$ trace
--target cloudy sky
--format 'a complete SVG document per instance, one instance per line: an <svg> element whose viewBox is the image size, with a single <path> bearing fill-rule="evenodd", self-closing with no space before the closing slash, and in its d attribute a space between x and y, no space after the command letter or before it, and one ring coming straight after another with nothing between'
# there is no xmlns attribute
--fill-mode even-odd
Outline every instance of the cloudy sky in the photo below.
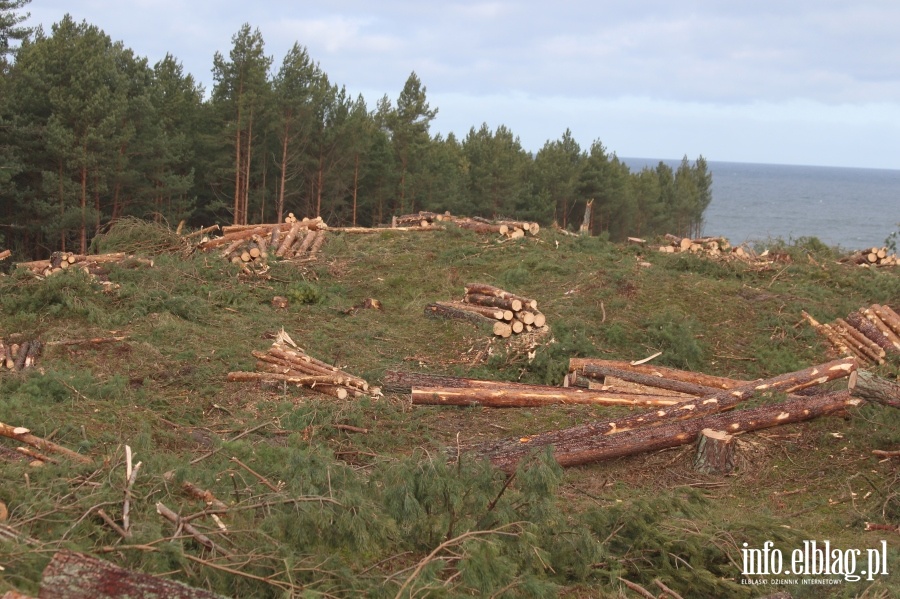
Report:
<svg viewBox="0 0 900 599"><path fill-rule="evenodd" d="M681 0L476 1L426 2L419 0L254 0L31 0L29 25L42 25L47 31L67 13L96 26L154 64L168 52L209 89L214 52L229 53L232 37L245 22L260 30L276 69L294 41L304 46L334 82L363 95L371 109L384 94L394 100L413 70L425 85L431 107L440 109L431 131L464 137L471 127L506 125L531 152L570 129L584 150L596 139L621 157L673 158L705 156L708 160L900 169L900 3L895 0Z"/></svg>

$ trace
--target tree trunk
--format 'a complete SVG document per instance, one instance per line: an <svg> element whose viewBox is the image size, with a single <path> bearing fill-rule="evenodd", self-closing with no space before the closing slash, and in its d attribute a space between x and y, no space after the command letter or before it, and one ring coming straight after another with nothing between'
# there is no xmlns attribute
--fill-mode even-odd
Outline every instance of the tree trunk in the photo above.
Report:
<svg viewBox="0 0 900 599"><path fill-rule="evenodd" d="M513 300L518 300L522 305L522 309L526 309L537 310L537 301L533 299L514 294L500 288L491 285L478 283L470 283L465 286L465 291L467 295L484 296L492 296L498 298Z"/></svg>
<svg viewBox="0 0 900 599"><path fill-rule="evenodd" d="M411 390L412 404L420 405L484 406L497 408L516 407L532 407L562 404L576 404L618 406L671 406L683 400L679 397L620 393L612 393L557 387L550 387L497 383L482 386L476 382L473 386L466 388L440 387L416 387Z"/></svg>
<svg viewBox="0 0 900 599"><path fill-rule="evenodd" d="M724 432L710 429L703 429L698 436L698 444L694 462L694 470L706 474L724 475L733 471L735 467L735 446L732 435Z"/></svg>
<svg viewBox="0 0 900 599"><path fill-rule="evenodd" d="M900 409L900 384L878 376L865 370L857 370L855 380L851 379L853 383L851 387L850 391L853 396L884 405Z"/></svg>
<svg viewBox="0 0 900 599"><path fill-rule="evenodd" d="M586 464L684 445L694 442L703 429L726 431L730 434L752 431L809 420L824 415L837 413L859 404L861 400L851 397L846 390L819 396L796 398L782 403L681 421L671 422L665 425L626 431L615 435L580 436L570 440L562 439L553 444L555 460L564 467ZM480 450L475 453L490 460L493 464L507 472L513 472L520 461L536 449L547 444L523 437Z"/></svg>
<svg viewBox="0 0 900 599"><path fill-rule="evenodd" d="M588 365L611 368L650 376L699 385L713 389L729 389L748 382L723 377L719 377L700 373L658 366L650 364L641 364L633 365L627 361L607 360L591 358L571 358L569 362L569 371L581 373L582 369Z"/></svg>
<svg viewBox="0 0 900 599"><path fill-rule="evenodd" d="M900 353L900 349L894 346L875 325L860 312L853 312L847 316L846 321L857 330L888 353Z"/></svg>
<svg viewBox="0 0 900 599"><path fill-rule="evenodd" d="M465 302L483 306L494 307L515 312L522 310L523 306L523 302L518 299L512 299L472 293L467 293L464 298Z"/></svg>
<svg viewBox="0 0 900 599"><path fill-rule="evenodd" d="M605 365L594 363L586 363L577 371L580 375L603 382L605 382L606 377L612 377L644 386L664 389L696 396L702 396L714 394L723 390L723 389L677 379L661 377L650 374L610 367Z"/></svg>
<svg viewBox="0 0 900 599"><path fill-rule="evenodd" d="M220 599L220 596L205 590L193 588L181 583L125 569L106 561L84 554L64 550L56 553L43 572L39 595L39 599L123 599L135 597L164 597L172 599Z"/></svg>

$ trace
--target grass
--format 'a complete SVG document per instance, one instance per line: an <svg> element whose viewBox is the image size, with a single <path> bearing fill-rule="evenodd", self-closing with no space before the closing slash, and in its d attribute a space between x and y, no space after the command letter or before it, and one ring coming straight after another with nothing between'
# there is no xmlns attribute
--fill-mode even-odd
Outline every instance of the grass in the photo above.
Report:
<svg viewBox="0 0 900 599"><path fill-rule="evenodd" d="M575 406L521 410L415 408L401 395L340 402L308 391L225 383L226 372L253 369L252 349L264 350L282 327L310 354L378 384L388 368L558 385L571 356L635 360L662 351L655 363L736 378L770 376L829 360L830 350L801 319L803 309L825 322L871 303L900 304L900 275L891 269L865 269L839 264L835 252L806 239L777 247L793 260L764 267L684 255L666 255L596 239L542 235L503 243L460 230L425 234L333 235L315 263L273 262L268 278L246 279L215 254L186 254L168 233L129 221L123 231L110 230L97 247L154 255L154 268L110 268L117 289L107 291L74 271L39 281L16 273L0 278L0 337L52 341L124 335L124 343L50 346L32 371L0 374L0 420L92 456L92 465L0 463L0 498L10 510L8 525L37 545L0 539L0 592L15 588L36 594L42 568L60 547L94 553L119 564L237 597L377 596L629 597L618 577L652 588L656 577L685 596L752 597L773 591L739 584L742 543L758 548L768 539L788 552L808 539L831 540L833 547L866 549L887 540L891 575L874 581L790 588L794 597L890 597L900 591L897 534L864 531L864 522L900 523L900 479L896 460L877 460L870 451L900 446L900 414L880 406L863 406L845 419L831 418L740 437L744 463L736 475L719 479L693 472L690 447L561 471L545 454L533 457L506 488L503 475L481 463L455 459L458 445L555 429L627 411ZM422 309L429 302L460 298L467 282L486 282L537 299L553 331L533 352L487 336L470 324L426 319ZM156 514L157 501L187 517L206 508L180 491L183 480L207 489L231 506L221 533L208 516L191 520L228 550L229 556L211 555ZM123 540L96 516L101 507L117 520L121 517L126 443L143 464L133 490L132 539ZM367 297L379 299L385 309L348 311ZM896 361L878 369L882 376L897 377ZM287 310L271 306L273 296L290 298ZM280 490L273 492L249 468ZM367 429L357 434L338 425Z"/></svg>

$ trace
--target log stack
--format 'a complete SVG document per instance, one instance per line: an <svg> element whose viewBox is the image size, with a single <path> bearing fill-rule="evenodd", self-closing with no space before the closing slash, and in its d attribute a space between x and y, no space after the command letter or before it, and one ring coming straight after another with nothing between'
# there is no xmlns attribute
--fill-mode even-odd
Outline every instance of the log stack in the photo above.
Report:
<svg viewBox="0 0 900 599"><path fill-rule="evenodd" d="M369 386L365 380L350 374L334 366L312 357L294 343L287 333L282 330L277 336L271 347L265 352L253 351L252 355L257 358L255 372L236 371L227 373L228 382L264 382L297 385L340 399L344 399L350 396L357 397L367 394Z"/></svg>
<svg viewBox="0 0 900 599"><path fill-rule="evenodd" d="M326 240L327 224L319 217L298 219L290 212L284 223L272 224L227 226L222 228L223 235L212 239L204 238L196 248L202 251L219 251L223 258L241 266L246 271L251 271L251 267L258 269L265 269L268 259L272 256L287 260L315 257Z"/></svg>
<svg viewBox="0 0 900 599"><path fill-rule="evenodd" d="M873 304L866 308L861 308L844 318L838 318L830 323L821 323L805 311L802 312L804 319L842 355L854 356L863 364L884 364L887 359L900 357L900 315L887 305Z"/></svg>
<svg viewBox="0 0 900 599"><path fill-rule="evenodd" d="M30 271L37 277L47 277L68 270L82 270L107 289L118 287L109 280L109 272L106 267L110 264L132 267L152 267L154 263L151 259L137 257L123 253L112 253L93 255L84 255L67 252L53 252L49 259L17 263L16 266Z"/></svg>
<svg viewBox="0 0 900 599"><path fill-rule="evenodd" d="M893 255L887 247L872 247L857 252L841 260L841 262L854 264L866 267L879 266L895 266L900 264L900 260L895 253Z"/></svg>
<svg viewBox="0 0 900 599"><path fill-rule="evenodd" d="M537 331L546 331L546 316L538 310L536 300L517 295L492 285L477 283L470 283L465 286L465 294L462 301L438 302L426 306L425 313L429 316L466 320L489 328L498 337L507 338L512 335Z"/></svg>
<svg viewBox="0 0 900 599"><path fill-rule="evenodd" d="M665 253L672 253L687 252L715 257L725 256L732 253L732 246L726 238L722 237L706 237L698 238L680 237L666 233L665 239L668 243L659 247L659 251Z"/></svg>

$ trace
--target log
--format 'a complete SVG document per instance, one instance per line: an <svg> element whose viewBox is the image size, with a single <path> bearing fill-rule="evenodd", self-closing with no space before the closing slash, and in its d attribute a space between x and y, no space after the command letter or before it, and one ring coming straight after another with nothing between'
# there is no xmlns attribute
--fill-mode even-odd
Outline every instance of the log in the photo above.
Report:
<svg viewBox="0 0 900 599"><path fill-rule="evenodd" d="M111 563L86 554L63 550L56 553L43 571L39 595L39 599L122 599L138 597L164 597L168 599L222 599L220 596L206 590L190 587L182 583L126 569Z"/></svg>
<svg viewBox="0 0 900 599"><path fill-rule="evenodd" d="M320 376L299 376L291 374L286 374L266 372L252 372L234 371L227 374L226 380L229 382L252 382L264 380L275 380L297 385L310 386L317 384L343 385L347 382L340 377Z"/></svg>
<svg viewBox="0 0 900 599"><path fill-rule="evenodd" d="M0 422L0 436L14 439L32 446L46 452L59 454L82 463L91 463L90 458L49 441L31 434L27 428L21 427L14 427Z"/></svg>
<svg viewBox="0 0 900 599"><path fill-rule="evenodd" d="M893 334L900 336L900 316L892 309L886 305L876 305L878 304L872 306L872 307L881 320L895 333Z"/></svg>
<svg viewBox="0 0 900 599"><path fill-rule="evenodd" d="M313 230L309 230L300 243L294 255L299 255L307 252L312 245L318 234L318 232Z"/></svg>
<svg viewBox="0 0 900 599"><path fill-rule="evenodd" d="M733 471L735 467L735 445L733 441L733 436L727 433L707 428L702 430L698 436L697 449L694 461L694 470L706 474L724 475Z"/></svg>
<svg viewBox="0 0 900 599"><path fill-rule="evenodd" d="M577 371L579 375L600 381L605 381L606 377L612 377L645 386L663 389L695 396L702 396L714 394L721 389L673 378L666 378L631 370L626 370L595 363L588 363L583 365L581 369Z"/></svg>
<svg viewBox="0 0 900 599"><path fill-rule="evenodd" d="M880 363L883 363L883 359L886 355L885 349L881 347L844 319L838 317L835 321L834 328L855 340L855 342L861 346L866 348L868 353L871 353L875 359L882 359Z"/></svg>
<svg viewBox="0 0 900 599"><path fill-rule="evenodd" d="M488 234L492 233L497 234L504 234L509 228L505 225L500 225L478 222L479 221L459 219L453 221L458 227L476 232L482 234Z"/></svg>
<svg viewBox="0 0 900 599"><path fill-rule="evenodd" d="M319 252L319 251L326 240L326 230L320 230L314 240L309 250L310 255L314 255Z"/></svg>
<svg viewBox="0 0 900 599"><path fill-rule="evenodd" d="M482 315L472 311L457 308L439 303L433 303L425 306L424 310L425 316L463 320L484 327L489 327L493 332L496 321L496 319Z"/></svg>
<svg viewBox="0 0 900 599"><path fill-rule="evenodd" d="M894 346L885 336L860 310L849 314L846 319L847 323L860 332L867 338L889 353L895 354L900 353L900 349Z"/></svg>
<svg viewBox="0 0 900 599"><path fill-rule="evenodd" d="M0 261L10 257L11 255L11 250L8 249L1 252L0 253Z"/></svg>
<svg viewBox="0 0 900 599"><path fill-rule="evenodd" d="M276 257L284 257L286 253L293 243L301 228L303 228L303 224L299 222L293 222L289 231L279 245L275 253Z"/></svg>
<svg viewBox="0 0 900 599"><path fill-rule="evenodd" d="M504 321L495 321L492 327L493 334L502 338L506 338L510 337L513 333L513 329L512 324Z"/></svg>
<svg viewBox="0 0 900 599"><path fill-rule="evenodd" d="M896 349L900 350L900 339L886 323L884 323L874 310L870 307L862 310L864 315L882 334Z"/></svg>
<svg viewBox="0 0 900 599"><path fill-rule="evenodd" d="M568 404L617 406L670 406L684 400L680 397L602 392L560 387L549 387L496 383L488 385L476 384L466 388L444 387L412 387L411 396L413 405L480 406L497 408L520 407L535 407L551 405Z"/></svg>
<svg viewBox="0 0 900 599"><path fill-rule="evenodd" d="M513 298L504 298L492 296L473 293L467 293L464 298L464 302L485 306L501 308L505 310L509 310L516 312L522 310L523 304L521 300Z"/></svg>
<svg viewBox="0 0 900 599"><path fill-rule="evenodd" d="M204 251L222 246L233 242L237 240L245 240L251 238L253 234L257 234L262 235L266 234L269 230L267 226L253 226L247 229L236 232L226 233L222 237L214 238L198 244L198 248Z"/></svg>
<svg viewBox="0 0 900 599"><path fill-rule="evenodd" d="M900 384L878 376L868 371L861 369L856 372L856 377L850 391L852 396L895 408L900 409Z"/></svg>
<svg viewBox="0 0 900 599"><path fill-rule="evenodd" d="M759 393L770 391L788 393L851 375L857 368L855 358L845 358L802 370L744 384L729 390L720 390L711 395L682 402L669 407L664 407L609 421L597 421L564 430L527 436L527 441L520 443L520 439L499 442L499 446L506 447L505 451L511 451L510 447L520 447L521 453L525 454L533 447L576 443L580 440L606 436L616 436L633 430L655 428L663 423L671 423L688 419L693 420L702 419L716 413L732 409L741 402ZM718 428L714 426L703 426L697 432L703 428ZM732 432L730 429L717 429ZM801 400L806 398L792 398Z"/></svg>
<svg viewBox="0 0 900 599"><path fill-rule="evenodd" d="M645 453L693 443L704 429L720 430L732 434L752 431L809 420L824 415L839 413L858 405L862 400L850 396L849 392L841 391L812 397L799 397L781 403L669 423L660 426L626 431L613 435L577 436L568 440L563 430L555 432L559 440L554 443L554 459L563 467L575 466ZM509 473L514 472L519 462L538 448L548 444L535 438L524 437L473 449L475 454L487 458L496 466Z"/></svg>
<svg viewBox="0 0 900 599"><path fill-rule="evenodd" d="M496 308L461 302L434 302L438 305L452 309L470 311L495 320L512 320L513 316L512 311L504 310L501 308Z"/></svg>
<svg viewBox="0 0 900 599"><path fill-rule="evenodd" d="M465 293L468 294L491 296L499 298L519 300L522 304L522 309L526 309L537 310L537 301L532 299L521 296L491 285L479 283L470 283L465 286Z"/></svg>
<svg viewBox="0 0 900 599"><path fill-rule="evenodd" d="M721 389L729 389L748 382L728 378L709 375L700 373L648 364L640 364L634 365L627 361L596 359L598 358L571 358L569 362L569 371L579 373L587 365L604 366L666 379L696 384L710 388Z"/></svg>

